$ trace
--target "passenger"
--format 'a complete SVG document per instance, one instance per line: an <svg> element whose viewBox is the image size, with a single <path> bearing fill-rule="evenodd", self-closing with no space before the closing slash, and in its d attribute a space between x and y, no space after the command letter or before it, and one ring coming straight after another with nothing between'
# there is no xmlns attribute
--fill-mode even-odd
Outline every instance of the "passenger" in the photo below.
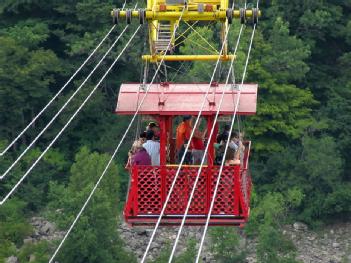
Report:
<svg viewBox="0 0 351 263"><path fill-rule="evenodd" d="M146 131L151 130L154 132L155 136L155 140L158 140L159 142L160 136L160 130L159 125L155 122L150 122L146 128Z"/></svg>
<svg viewBox="0 0 351 263"><path fill-rule="evenodd" d="M142 147L146 140L146 132L142 132L139 136L139 138L133 142L132 146L128 153L128 158L127 162L125 166L125 169L129 170L131 169L133 156L134 156L138 148Z"/></svg>
<svg viewBox="0 0 351 263"><path fill-rule="evenodd" d="M225 165L240 165L241 163L241 157L244 151L244 147L242 142L238 133L234 132L231 135L230 141L228 145L228 149L225 158Z"/></svg>
<svg viewBox="0 0 351 263"><path fill-rule="evenodd" d="M178 164L181 160L183 155L190 137L192 130L192 116L190 115L185 115L187 116L183 116L183 120L178 126L176 130L176 148L178 159ZM191 157L189 158L184 158L187 159L185 160L190 162L189 165L192 162ZM185 155L189 156L189 152ZM191 156L191 151L190 154Z"/></svg>
<svg viewBox="0 0 351 263"><path fill-rule="evenodd" d="M227 124L224 126L224 130L218 135L216 140L219 145L221 142L222 141L226 141L229 135L230 129L230 124Z"/></svg>
<svg viewBox="0 0 351 263"><path fill-rule="evenodd" d="M194 135L192 139L192 145L191 143L192 149L192 156L193 164L195 165L200 165L204 154L205 146L204 142L205 134L207 133L207 129L205 129L202 133L199 129L200 124L201 126L201 119L198 123L197 127L195 128ZM208 162L205 160L204 164L206 164Z"/></svg>
<svg viewBox="0 0 351 263"><path fill-rule="evenodd" d="M137 148L142 147L142 146L146 141L146 132L145 131L141 133L140 132L139 138L136 140L134 142L131 148L131 150L132 154L134 154Z"/></svg>
<svg viewBox="0 0 351 263"><path fill-rule="evenodd" d="M151 165L152 163L150 155L149 155L144 147L140 146L138 146L135 150L135 152L131 159L131 164L134 165Z"/></svg>
<svg viewBox="0 0 351 263"><path fill-rule="evenodd" d="M146 143L143 144L143 146L146 150L148 154L149 154L151 158L151 162L153 166L157 166L160 165L160 143L155 140L155 135L153 131L152 130L148 130L146 133Z"/></svg>
<svg viewBox="0 0 351 263"><path fill-rule="evenodd" d="M187 151L184 158L183 164L190 165L193 163L192 154L191 146L190 146ZM178 160L179 158L178 163L180 163L183 156L188 143L189 143L188 139L187 138L184 142L184 144L181 148L181 149L179 153Z"/></svg>

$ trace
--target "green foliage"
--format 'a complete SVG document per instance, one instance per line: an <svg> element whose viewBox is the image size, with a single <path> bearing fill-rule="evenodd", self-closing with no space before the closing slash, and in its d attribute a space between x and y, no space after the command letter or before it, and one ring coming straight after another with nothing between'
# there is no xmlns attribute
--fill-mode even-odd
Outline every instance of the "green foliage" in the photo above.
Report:
<svg viewBox="0 0 351 263"><path fill-rule="evenodd" d="M281 230L281 226L285 223L288 206L289 202L291 202L291 196L299 195L297 190L294 190L294 194L290 193L287 199L280 193L269 193L263 196L261 200L253 207L249 223L246 230L250 236L254 234L258 236L257 255L258 262L263 263L275 262L282 263L296 263L300 262L295 259L296 255L296 250L291 240L284 236ZM296 199L292 202L296 204Z"/></svg>
<svg viewBox="0 0 351 263"><path fill-rule="evenodd" d="M187 241L187 246L185 251L174 257L173 262L178 263L186 263L194 261L194 258L196 258L197 252L196 245L196 241L192 239L191 239ZM162 250L160 254L156 259L151 262L155 263L165 263L169 261L170 254L171 252L171 248L170 244L166 244L164 248Z"/></svg>
<svg viewBox="0 0 351 263"><path fill-rule="evenodd" d="M134 262L134 259L123 250L121 241L118 236L116 225L117 225L117 193L119 190L119 186L117 166L112 163L101 184L90 203L81 217L75 229L71 234L64 247L65 252L58 256L59 260L65 262L126 262L123 260ZM75 161L70 170L71 176L67 186L51 183L50 188L50 211L60 211L53 214L49 213L49 217L55 219L60 227L66 230L72 222L77 213L104 169L110 157L107 155L102 155L95 152L93 154L84 146L76 156Z"/></svg>
<svg viewBox="0 0 351 263"><path fill-rule="evenodd" d="M30 262L41 263L48 262L49 258L49 256L48 256L50 252L49 245L46 241L41 241L41 242L34 244L27 244L22 247L18 255L18 258L20 262Z"/></svg>
<svg viewBox="0 0 351 263"><path fill-rule="evenodd" d="M0 246L1 250L1 255L5 254L4 248L10 249L9 251L13 250L13 244L17 245L21 245L23 241L23 238L31 234L32 230L31 226L27 223L24 212L24 209L26 205L25 202L15 199L9 201L0 207L0 240L6 240L6 242Z"/></svg>
<svg viewBox="0 0 351 263"><path fill-rule="evenodd" d="M215 258L216 262L223 263L238 262L236 263L245 262L246 256L247 251L243 244L240 243L241 238L236 228L220 227L216 227L209 230L211 239L211 251Z"/></svg>

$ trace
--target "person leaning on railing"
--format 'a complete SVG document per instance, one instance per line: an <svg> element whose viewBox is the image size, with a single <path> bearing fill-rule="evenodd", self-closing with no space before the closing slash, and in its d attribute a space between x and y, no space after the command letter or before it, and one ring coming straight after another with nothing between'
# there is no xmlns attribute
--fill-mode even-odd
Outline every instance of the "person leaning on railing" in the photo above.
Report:
<svg viewBox="0 0 351 263"><path fill-rule="evenodd" d="M228 146L227 152L225 158L225 165L240 165L241 163L241 161L245 148L240 137L238 133L234 132L233 132L230 137L230 140ZM227 144L224 144L224 148L225 146Z"/></svg>

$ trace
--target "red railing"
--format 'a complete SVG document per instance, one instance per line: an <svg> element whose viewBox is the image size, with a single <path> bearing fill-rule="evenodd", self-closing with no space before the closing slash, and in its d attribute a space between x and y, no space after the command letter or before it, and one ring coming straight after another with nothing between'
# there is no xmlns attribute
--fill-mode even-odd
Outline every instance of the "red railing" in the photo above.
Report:
<svg viewBox="0 0 351 263"><path fill-rule="evenodd" d="M131 178L131 186L129 192L128 199L124 211L126 221L132 224L150 224L154 223L160 214L171 185L178 169L178 165L170 165L166 166L136 166L132 167ZM223 167L220 183L216 197L210 224L242 224L247 221L249 213L251 181L248 171L248 161L250 149L249 144L244 154L244 160L242 165L228 166ZM188 222L196 224L203 224L209 211L210 206L219 172L220 166L207 166L202 169L188 215ZM183 166L180 171L178 178L166 208L163 221L174 224L180 223L181 217L184 214L194 182L198 172L199 166Z"/></svg>

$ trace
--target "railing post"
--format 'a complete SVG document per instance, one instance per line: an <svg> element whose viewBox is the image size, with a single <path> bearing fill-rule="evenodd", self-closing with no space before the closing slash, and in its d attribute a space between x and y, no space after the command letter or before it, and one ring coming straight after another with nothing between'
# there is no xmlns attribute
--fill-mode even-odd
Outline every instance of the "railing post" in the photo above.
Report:
<svg viewBox="0 0 351 263"><path fill-rule="evenodd" d="M137 216L139 212L138 205L138 189L137 191L138 185L138 168L137 166L133 166L132 169L131 187L132 188L131 191L133 198L133 209L134 215L132 216Z"/></svg>
<svg viewBox="0 0 351 263"><path fill-rule="evenodd" d="M240 195L241 197L241 189L240 170L240 165L236 165L233 167L234 177L234 215L239 215L239 209L241 200Z"/></svg>

